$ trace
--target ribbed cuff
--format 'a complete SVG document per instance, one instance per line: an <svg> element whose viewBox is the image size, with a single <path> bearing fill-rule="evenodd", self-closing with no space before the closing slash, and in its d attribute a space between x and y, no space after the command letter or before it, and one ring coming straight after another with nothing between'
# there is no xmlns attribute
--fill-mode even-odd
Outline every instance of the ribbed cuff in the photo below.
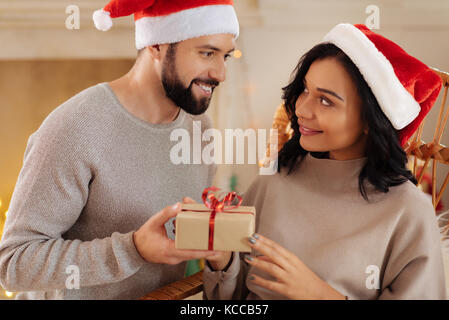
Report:
<svg viewBox="0 0 449 320"><path fill-rule="evenodd" d="M233 262L234 252L233 253L232 251L231 256L227 265L220 271L225 272L226 272L232 263ZM216 272L218 270L214 270L214 268L209 264L208 260L206 260L206 263L209 268L212 272Z"/></svg>
<svg viewBox="0 0 449 320"><path fill-rule="evenodd" d="M239 254L233 252L230 260L228 264L224 270L218 271L213 270L208 263L205 264L204 273L204 277L214 283L218 283L220 281L225 281L234 278L239 274L240 270L240 261Z"/></svg>
<svg viewBox="0 0 449 320"><path fill-rule="evenodd" d="M213 300L216 299L231 299L234 292L237 286L238 276L240 272L240 267L241 261L238 252L234 252L227 267L227 271L213 271L207 263L205 266L203 276L204 291L206 294L207 299Z"/></svg>
<svg viewBox="0 0 449 320"><path fill-rule="evenodd" d="M120 246L113 246L122 252L115 252L117 257L118 258L124 256L126 263L130 269L138 269L142 266L147 262L140 254L137 250L133 239L133 235L135 231L132 231L125 234L117 233L119 232L114 232L111 237L113 242L117 243L116 241L120 242Z"/></svg>

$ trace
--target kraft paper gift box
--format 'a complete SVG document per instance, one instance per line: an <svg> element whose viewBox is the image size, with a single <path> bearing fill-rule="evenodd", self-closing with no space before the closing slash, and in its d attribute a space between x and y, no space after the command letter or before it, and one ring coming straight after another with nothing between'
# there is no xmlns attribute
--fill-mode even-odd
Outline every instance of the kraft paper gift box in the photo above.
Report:
<svg viewBox="0 0 449 320"><path fill-rule="evenodd" d="M225 206L222 212L216 212L215 219L213 225L213 250L224 251L251 252L251 248L248 244L248 238L254 234L255 230L255 207L245 206L239 206L239 208L229 209ZM210 217L213 210L208 208L203 204L182 204L183 211L176 216L175 248L181 249L209 250Z"/></svg>

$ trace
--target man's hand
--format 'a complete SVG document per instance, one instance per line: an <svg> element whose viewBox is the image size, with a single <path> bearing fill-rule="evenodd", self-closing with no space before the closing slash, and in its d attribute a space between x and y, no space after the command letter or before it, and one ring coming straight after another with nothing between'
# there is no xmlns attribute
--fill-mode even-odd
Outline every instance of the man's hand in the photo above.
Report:
<svg viewBox="0 0 449 320"><path fill-rule="evenodd" d="M180 250L175 248L175 241L168 238L166 232L165 223L175 216L181 211L181 207L180 202L176 204L165 208L153 216L133 234L134 243L139 254L148 262L174 265L189 260L207 258L211 258L217 255L214 251L196 250Z"/></svg>

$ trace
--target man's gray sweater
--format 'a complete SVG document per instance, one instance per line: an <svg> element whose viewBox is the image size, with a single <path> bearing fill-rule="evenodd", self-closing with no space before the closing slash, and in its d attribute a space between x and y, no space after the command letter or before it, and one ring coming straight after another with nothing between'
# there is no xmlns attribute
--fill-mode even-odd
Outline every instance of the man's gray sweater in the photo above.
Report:
<svg viewBox="0 0 449 320"><path fill-rule="evenodd" d="M201 133L210 126L210 120L206 115L192 116L181 110L176 120L167 124L152 124L135 117L122 106L108 84L103 82L79 93L55 109L29 138L25 152L23 164L12 197L0 246L0 283L7 291L20 292L15 299L137 299L152 290L183 277L185 263L176 266L148 263L138 254L131 235L152 216L166 206L180 201L186 195L200 202L203 189L211 185L217 166L202 164L173 164L170 158L170 151L179 141L170 141L170 134L175 128L185 129L193 142L193 127L201 122ZM76 289L78 270L80 289Z"/></svg>

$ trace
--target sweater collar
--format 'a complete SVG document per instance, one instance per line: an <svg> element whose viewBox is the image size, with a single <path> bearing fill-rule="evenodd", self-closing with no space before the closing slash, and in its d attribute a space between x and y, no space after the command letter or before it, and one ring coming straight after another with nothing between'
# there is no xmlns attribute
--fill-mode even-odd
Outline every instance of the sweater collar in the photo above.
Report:
<svg viewBox="0 0 449 320"><path fill-rule="evenodd" d="M187 114L181 107L178 114L176 118L172 122L168 123L151 123L139 118L133 114L128 111L121 103L115 93L106 81L100 84L100 85L108 91L109 95L113 100L114 104L120 112L124 114L128 118L140 126L153 131L156 130L171 130L180 126L183 122Z"/></svg>
<svg viewBox="0 0 449 320"><path fill-rule="evenodd" d="M324 188L335 190L351 190L359 188L358 179L361 170L367 161L366 157L350 160L337 160L314 157L312 154L308 153L304 158L300 166L301 174L305 174L317 182Z"/></svg>

